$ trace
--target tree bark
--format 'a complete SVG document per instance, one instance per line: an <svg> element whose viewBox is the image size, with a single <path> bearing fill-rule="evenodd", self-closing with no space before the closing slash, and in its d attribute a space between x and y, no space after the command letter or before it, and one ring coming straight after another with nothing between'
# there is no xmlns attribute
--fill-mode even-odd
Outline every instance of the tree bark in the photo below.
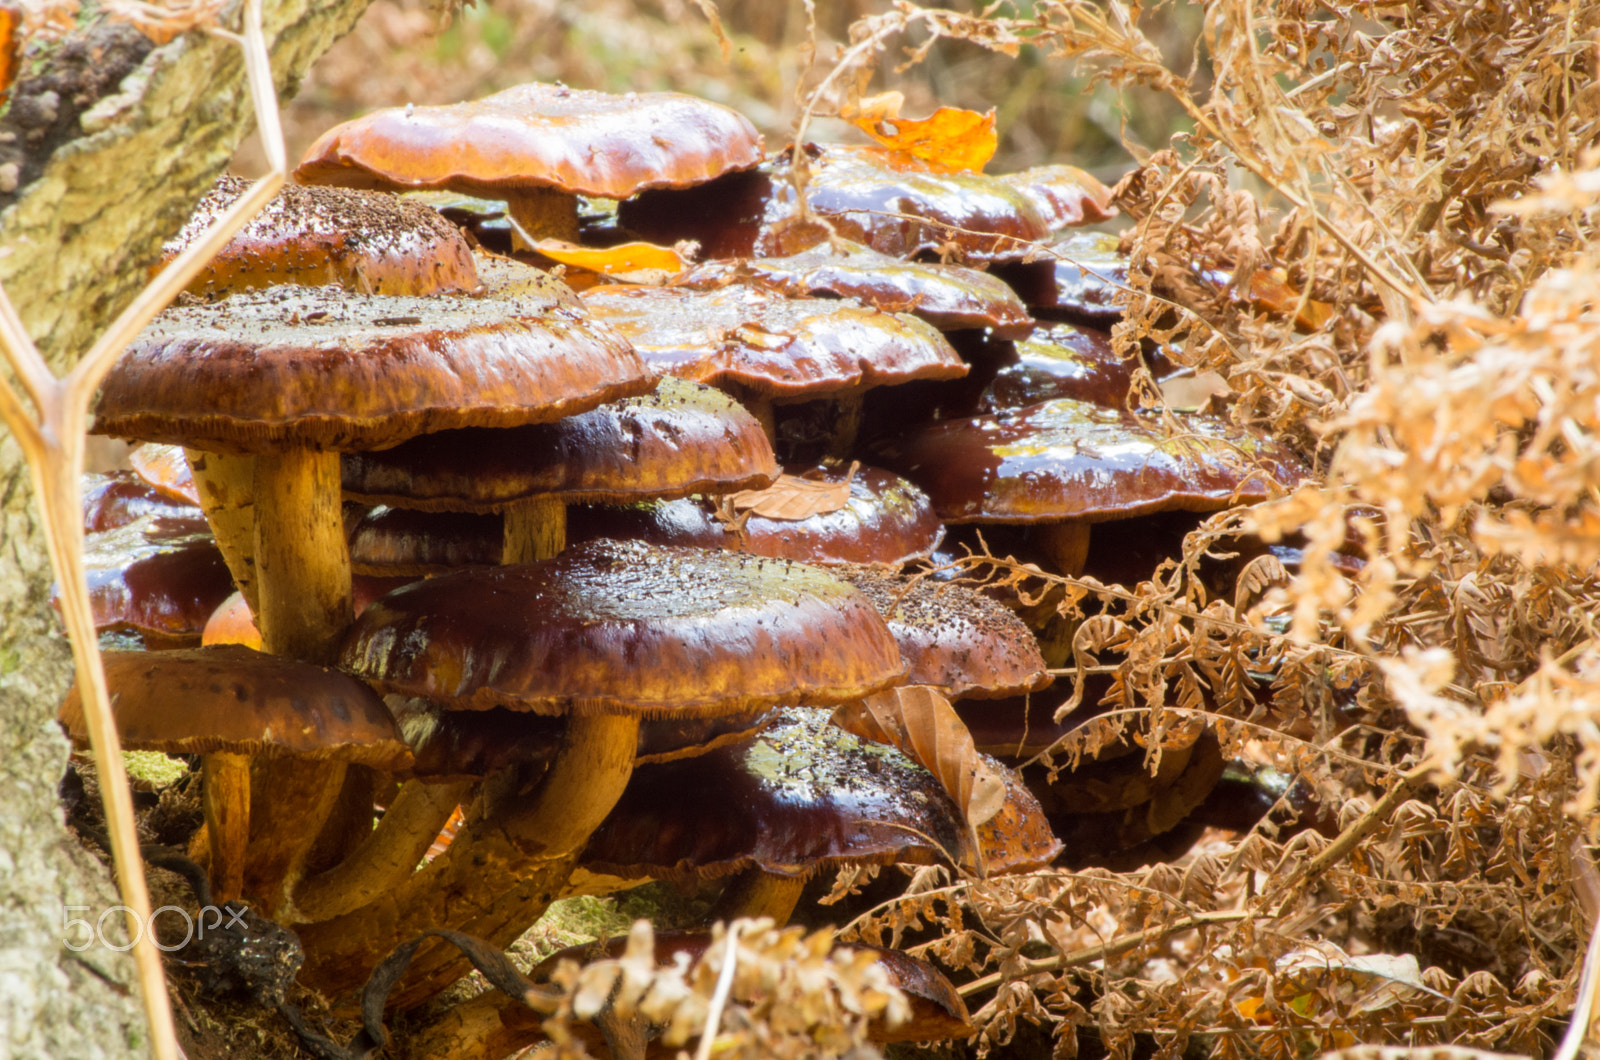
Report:
<svg viewBox="0 0 1600 1060"><path fill-rule="evenodd" d="M0 280L55 372L68 367L142 286L159 251L228 160L249 126L249 105L240 50L221 39L193 32L147 52L121 29L103 29L50 44L42 69L74 47L104 71L106 53L91 34L111 35L134 67L127 76L89 91L56 95L82 111L64 135L7 141L23 152L22 185L0 196ZM56 795L68 748L53 718L71 678L71 656L47 597L52 578L26 468L10 432L0 432L0 750L0 987L0 1054L16 1058L145 1056L147 1038L127 956L95 942L79 954L66 947L82 935L63 931L64 916L94 920L118 902L108 874L66 831ZM264 0L264 19L280 91L291 94L312 62L354 23L370 0ZM26 79L12 86L13 94L27 91Z"/></svg>

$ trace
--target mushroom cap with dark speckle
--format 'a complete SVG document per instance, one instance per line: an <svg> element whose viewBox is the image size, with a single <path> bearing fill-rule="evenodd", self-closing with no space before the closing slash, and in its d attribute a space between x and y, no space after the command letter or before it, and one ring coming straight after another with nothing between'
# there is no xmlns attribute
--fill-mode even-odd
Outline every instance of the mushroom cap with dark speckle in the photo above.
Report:
<svg viewBox="0 0 1600 1060"><path fill-rule="evenodd" d="M386 706L367 686L345 673L289 658L257 652L237 644L166 652L105 652L105 671L119 733L124 748L179 753L222 752L338 759L392 772L409 765L411 757ZM78 689L73 686L59 715L72 739L82 744L88 740Z"/></svg>
<svg viewBox="0 0 1600 1060"><path fill-rule="evenodd" d="M971 843L959 812L936 778L897 749L863 740L829 723L822 712L788 708L756 738L694 758L637 768L619 802L588 842L582 861L588 871L630 878L713 878L754 867L772 875L799 876L849 865L958 862ZM1059 849L1036 801L1019 780L1007 777L1008 802L1017 802L1009 814L1003 810L998 828L979 835L991 873L1023 871L1048 863Z"/></svg>
<svg viewBox="0 0 1600 1060"><path fill-rule="evenodd" d="M553 423L506 429L483 428L431 433L383 451L345 454L342 463L343 490L348 498L426 511L495 511L528 496L556 496L570 503L618 503L765 487L779 473L771 447L757 420L729 397L712 388L675 378L663 378L651 393L623 399Z"/></svg>
<svg viewBox="0 0 1600 1060"><path fill-rule="evenodd" d="M459 571L405 587L368 606L347 634L340 665L388 693L423 697L470 709L500 706L549 714L574 712L702 716L735 713L783 703L837 704L892 685L905 672L893 640L875 609L856 591L814 567L733 553L655 547L636 542L595 541L538 564Z"/></svg>
<svg viewBox="0 0 1600 1060"><path fill-rule="evenodd" d="M943 330L990 328L1003 337L1027 335L1033 320L1015 292L1000 280L984 272L959 266L906 261L845 240L825 240L792 256L709 261L675 279L675 285L709 290L741 281L781 292L791 297L826 295L852 298L885 311L910 313Z"/></svg>
<svg viewBox="0 0 1600 1060"><path fill-rule="evenodd" d="M1266 498L1275 489L1291 489L1310 475L1286 447L1208 416L1177 416L1179 433L1165 434L1158 420L1065 398L994 415L933 423L904 438L887 439L876 446L875 460L907 477L927 491L945 522L1041 523L1075 518L1095 522L1173 510L1207 511Z"/></svg>
<svg viewBox="0 0 1600 1060"><path fill-rule="evenodd" d="M338 288L279 287L246 292L215 304L169 309L137 336L105 377L95 411L95 433L227 452L269 452L298 447L336 450L384 448L421 433L445 429L547 422L652 388L655 378L620 335L551 300L380 297L349 294Z"/></svg>
<svg viewBox="0 0 1600 1060"><path fill-rule="evenodd" d="M423 296L438 293L470 294L480 286L472 251L459 229L427 206L385 193L289 184L284 186L200 271L187 290L203 298L220 298L242 290L282 284L313 286L333 284L364 294ZM163 265L177 256L242 196L250 182L224 174L207 192L182 230L163 247Z"/></svg>
<svg viewBox="0 0 1600 1060"><path fill-rule="evenodd" d="M568 534L571 541L608 537L644 540L655 544L734 549L752 554L824 565L850 563L900 565L928 555L940 544L945 532L926 495L906 479L877 468L860 467L852 479L846 507L796 520L769 518L751 512L743 523L743 534L729 533L726 524L714 517L714 502L694 499L623 508L572 509L569 513ZM810 467L788 465L784 473L818 481L841 482L849 472L849 465L831 463Z"/></svg>
<svg viewBox="0 0 1600 1060"><path fill-rule="evenodd" d="M838 566L830 571L865 594L884 617L908 667L906 684L932 685L951 698L1000 698L1041 690L1053 681L1033 635L1018 617L994 600L961 585L862 566Z"/></svg>
<svg viewBox="0 0 1600 1060"><path fill-rule="evenodd" d="M448 105L383 108L329 130L311 145L294 175L296 181L364 188L448 189L489 198L505 198L508 191L549 186L571 194L623 199L648 188L685 188L761 161L762 139L748 119L727 107L687 95L666 92L613 94L530 82L478 100Z"/></svg>
<svg viewBox="0 0 1600 1060"><path fill-rule="evenodd" d="M967 366L936 327L907 314L883 312L850 299L792 298L746 285L732 285L709 291L615 285L591 288L581 296L592 314L628 337L646 363L663 372L719 387L736 386L780 402L810 400L920 379L955 379L967 374Z"/></svg>

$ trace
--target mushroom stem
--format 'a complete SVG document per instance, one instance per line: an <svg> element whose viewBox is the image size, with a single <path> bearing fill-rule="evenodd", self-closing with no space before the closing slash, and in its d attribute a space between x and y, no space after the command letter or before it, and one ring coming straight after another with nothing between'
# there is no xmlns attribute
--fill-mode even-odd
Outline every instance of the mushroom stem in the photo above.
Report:
<svg viewBox="0 0 1600 1060"><path fill-rule="evenodd" d="M247 455L240 456L186 449L185 453L205 515L235 583L254 615L260 613L255 560L254 495L255 457Z"/></svg>
<svg viewBox="0 0 1600 1060"><path fill-rule="evenodd" d="M346 769L341 788L329 815L308 853L302 866L305 878L316 876L338 865L369 838L374 829L374 814L376 807L374 792L376 781L374 770L364 765L351 763Z"/></svg>
<svg viewBox="0 0 1600 1060"><path fill-rule="evenodd" d="M509 505L504 512L504 540L502 556L502 564L523 564L554 558L564 549L566 541L566 504L558 495L543 495L525 499Z"/></svg>
<svg viewBox="0 0 1600 1060"><path fill-rule="evenodd" d="M776 445L775 411L771 397L757 393L746 387L732 386L734 399L749 412L757 421L770 444Z"/></svg>
<svg viewBox="0 0 1600 1060"><path fill-rule="evenodd" d="M353 992L359 989L378 960L392 948L431 927L452 927L505 947L528 929L559 894L585 841L615 805L632 772L638 737L638 718L604 714L581 714L570 717L561 747L539 786L530 795L514 791L508 782L487 783L446 852L368 904L345 915L296 928L307 957L300 981L354 1011ZM454 947L431 940L422 947L391 999L391 1008L404 1011L430 998L470 969L466 959Z"/></svg>
<svg viewBox="0 0 1600 1060"><path fill-rule="evenodd" d="M339 453L298 449L255 457L255 551L260 606L256 613L265 651L327 665L335 660L339 641L353 617L350 564L343 528Z"/></svg>
<svg viewBox="0 0 1600 1060"><path fill-rule="evenodd" d="M709 916L711 920L731 921L738 918L770 917L779 928L788 923L801 896L806 881L804 876L781 876L753 867L743 871L730 880Z"/></svg>
<svg viewBox="0 0 1600 1060"><path fill-rule="evenodd" d="M1076 577L1082 573L1087 559L1090 537L1090 523L1074 519L1062 522L1046 524L1035 527L1033 532L1034 540L1060 573L1069 577Z"/></svg>
<svg viewBox="0 0 1600 1060"><path fill-rule="evenodd" d="M523 235L532 240L553 239L576 243L579 237L577 196L552 188L537 187L522 189L508 194L507 201L509 217L522 229L522 233L513 232L513 249L528 250L534 249L524 244Z"/></svg>
<svg viewBox="0 0 1600 1060"><path fill-rule="evenodd" d="M318 875L304 880L296 889L284 922L289 924L332 919L369 903L411 877L454 810L470 792L473 781L433 784L415 780L406 783L376 826L343 862Z"/></svg>
<svg viewBox="0 0 1600 1060"><path fill-rule="evenodd" d="M837 458L848 458L854 449L862 421L863 395L858 389L849 393L842 394L833 399L833 417L827 444L827 455Z"/></svg>
<svg viewBox="0 0 1600 1060"><path fill-rule="evenodd" d="M304 862L337 801L343 785L347 764L341 761L289 757L257 758L251 767L250 838L244 876L244 894L255 901L264 915L276 920L287 906L289 894L301 877Z"/></svg>
<svg viewBox="0 0 1600 1060"><path fill-rule="evenodd" d="M250 814L250 759L248 755L215 751L202 757L203 803L209 855L209 872L213 901L218 904L237 899L242 892Z"/></svg>

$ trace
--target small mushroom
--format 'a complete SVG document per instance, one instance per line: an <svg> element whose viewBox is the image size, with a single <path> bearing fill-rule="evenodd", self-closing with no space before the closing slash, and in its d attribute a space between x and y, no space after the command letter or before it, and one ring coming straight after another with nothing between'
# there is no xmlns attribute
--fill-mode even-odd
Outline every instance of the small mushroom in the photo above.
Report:
<svg viewBox="0 0 1600 1060"><path fill-rule="evenodd" d="M1178 418L1178 432L1166 433L1154 421L1070 399L1060 399L994 415L933 423L903 439L885 439L874 448L879 461L927 489L941 518L948 524L991 523L1033 526L1059 571L1073 575L1083 568L1090 524L1172 510L1207 511L1261 499L1302 482L1309 473L1285 447L1207 416L1191 415Z"/></svg>
<svg viewBox="0 0 1600 1060"><path fill-rule="evenodd" d="M438 293L470 294L480 286L472 253L460 230L429 208L390 194L325 187L305 187L288 184L216 254L190 285L189 293L207 299L222 298L239 291L282 284L313 286L334 284L360 294L421 296ZM163 266L197 238L248 189L248 181L224 175L202 199L182 230L163 247Z"/></svg>
<svg viewBox="0 0 1600 1060"><path fill-rule="evenodd" d="M249 771L251 758L278 757L300 761L354 763L390 770L408 765L411 757L386 707L367 687L348 675L307 663L229 646L157 653L107 652L105 671L124 748L204 755L204 798L213 892L219 903L244 894L271 900L254 886L251 870L273 851L247 847L247 836L260 835L270 818L284 814L295 817L307 810L293 790L275 791L271 799L251 798ZM59 713L70 737L81 744L88 740L78 690L74 685Z"/></svg>
<svg viewBox="0 0 1600 1060"><path fill-rule="evenodd" d="M995 275L1015 289L1033 313L1041 317L1108 329L1123 317L1123 310L1118 294L1128 288L1129 257L1120 251L1118 236L1103 233L1077 232L1048 245L1033 262L996 265Z"/></svg>
<svg viewBox="0 0 1600 1060"><path fill-rule="evenodd" d="M646 362L658 370L727 390L754 413L775 440L771 405L824 399L843 401L858 415L860 394L870 388L922 379L950 379L965 376L968 367L933 326L903 313L886 313L847 299L789 298L746 285L730 285L713 291L615 286L593 288L582 296L591 312L626 335ZM848 410L835 445L846 448L854 438L854 423Z"/></svg>
<svg viewBox="0 0 1600 1060"><path fill-rule="evenodd" d="M734 283L747 283L794 297L827 296L851 298L888 312L908 312L944 331L988 328L1006 339L1026 336L1034 323L1016 293L1000 280L976 269L903 260L843 239L824 240L792 256L710 261L677 277L673 285L698 289L714 289Z"/></svg>
<svg viewBox="0 0 1600 1060"><path fill-rule="evenodd" d="M974 861L963 816L937 778L897 750L862 739L830 724L822 712L791 708L753 739L682 761L640 767L611 814L595 832L583 854L587 889L613 889L619 882L642 879L705 880L735 875L715 916L771 916L780 923L788 920L806 879L818 872L850 866ZM995 764L1007 781L1009 812L978 829L984 860L993 874L1028 871L1048 863L1060 850L1032 795L1011 772Z"/></svg>
<svg viewBox="0 0 1600 1060"><path fill-rule="evenodd" d="M153 511L116 527L86 535L84 546L84 563L95 626L98 631L131 631L145 648L197 647L208 617L233 590L228 570L205 521L193 510L189 517L171 517Z"/></svg>
<svg viewBox="0 0 1600 1060"><path fill-rule="evenodd" d="M83 527L86 535L116 529L145 516L153 516L163 521L180 520L203 523L204 515L198 506L185 500L175 500L168 494L155 488L132 471L114 471L105 473L87 473L82 479Z"/></svg>
<svg viewBox="0 0 1600 1060"><path fill-rule="evenodd" d="M507 202L511 215L530 237L576 241L578 195L623 199L650 188L685 188L760 162L762 139L748 120L726 107L677 93L610 94L537 83L516 86L479 100L451 105L383 108L329 130L313 143L293 175L298 182L362 188L451 190Z"/></svg>

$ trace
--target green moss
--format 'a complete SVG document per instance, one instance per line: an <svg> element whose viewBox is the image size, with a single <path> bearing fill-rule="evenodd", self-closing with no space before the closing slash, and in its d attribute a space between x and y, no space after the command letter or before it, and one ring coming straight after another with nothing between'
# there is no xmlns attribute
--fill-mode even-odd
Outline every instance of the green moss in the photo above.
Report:
<svg viewBox="0 0 1600 1060"><path fill-rule="evenodd" d="M150 751L124 751L123 756L125 768L131 780L144 783L157 790L166 787L187 774L188 768L184 763L160 752Z"/></svg>

